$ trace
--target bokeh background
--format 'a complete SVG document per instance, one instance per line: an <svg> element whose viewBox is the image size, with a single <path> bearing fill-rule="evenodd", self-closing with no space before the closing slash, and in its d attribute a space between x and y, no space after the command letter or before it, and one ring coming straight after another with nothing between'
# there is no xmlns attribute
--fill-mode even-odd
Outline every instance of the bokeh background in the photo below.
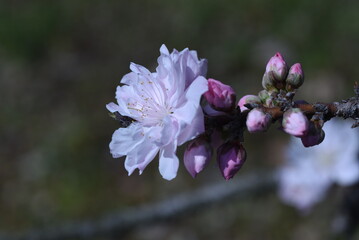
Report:
<svg viewBox="0 0 359 240"><path fill-rule="evenodd" d="M358 80L359 38L359 0L304 0L298 1L276 0L272 1L262 0L185 0L181 1L147 0L122 1L118 0L98 1L85 0L43 1L12 0L0 2L0 231L9 233L56 224L72 220L95 219L105 214L165 198L222 180L215 161L194 181L181 164L177 178L170 182L163 180L157 170L158 163L155 159L139 177L136 172L129 178L123 166L123 159L112 159L108 147L113 131L119 127L118 123L109 117L104 105L114 100L115 89L123 75L129 72L129 63L134 62L155 70L160 44L165 43L168 48L181 50L186 47L196 50L201 58L207 58L209 63L208 76L232 85L239 96L256 93L261 90L261 80L267 60L279 50L289 64L301 62L306 75L306 81L297 96L308 101L333 101L352 96L353 81ZM335 191L309 215L303 216L293 208L283 205L274 191L259 196L231 199L223 203L168 222L156 223L134 229L125 235L124 239L290 239L329 239L333 217L336 213L340 197ZM239 174L245 174L261 169L272 171L282 162L288 136L273 128L265 134L246 135L247 163Z"/></svg>

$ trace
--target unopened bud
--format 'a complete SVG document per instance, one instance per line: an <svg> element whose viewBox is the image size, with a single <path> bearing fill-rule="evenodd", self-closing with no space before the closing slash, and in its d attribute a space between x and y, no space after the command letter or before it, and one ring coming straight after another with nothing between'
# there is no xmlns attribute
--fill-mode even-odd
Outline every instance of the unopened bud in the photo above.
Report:
<svg viewBox="0 0 359 240"><path fill-rule="evenodd" d="M265 90L261 90L258 94L258 96L263 103L265 103L267 99L271 97L269 93L267 93L269 92Z"/></svg>
<svg viewBox="0 0 359 240"><path fill-rule="evenodd" d="M272 121L272 119L271 115L266 113L262 110L258 108L255 108L248 113L246 122L247 128L249 132L262 132L267 130L270 125Z"/></svg>
<svg viewBox="0 0 359 240"><path fill-rule="evenodd" d="M288 110L283 114L283 120L282 122L283 130L287 133L297 137L302 137L307 134L309 126L309 122L307 118L302 112L299 108L292 108Z"/></svg>
<svg viewBox="0 0 359 240"><path fill-rule="evenodd" d="M322 129L322 128L321 124L317 124L316 122L310 121L309 125L309 129L307 134L305 136L301 137L301 140L303 144L305 147L309 147L314 146L319 144L323 141L325 137L325 133Z"/></svg>
<svg viewBox="0 0 359 240"><path fill-rule="evenodd" d="M194 140L188 144L186 150L184 154L184 164L187 170L191 175L193 178L207 166L212 156L212 150L209 144L204 138L200 137Z"/></svg>
<svg viewBox="0 0 359 240"><path fill-rule="evenodd" d="M254 95L246 95L244 96L239 100L238 105L240 108L241 112L246 111L244 110L248 110L248 108L244 106L245 104L252 103L256 103L261 104L261 101L259 97Z"/></svg>
<svg viewBox="0 0 359 240"><path fill-rule="evenodd" d="M229 86L224 84L217 80L213 79L208 79L208 90L204 95L204 96L209 104L216 110L221 111L225 111L225 112L233 110L235 106L236 102L236 95L233 89Z"/></svg>
<svg viewBox="0 0 359 240"><path fill-rule="evenodd" d="M300 63L296 63L290 68L286 81L286 89L289 91L299 88L303 83L304 81L304 74Z"/></svg>
<svg viewBox="0 0 359 240"><path fill-rule="evenodd" d="M217 151L217 159L219 166L221 172L224 178L227 180L231 179L237 173L244 163L246 159L246 152L242 144L238 142L227 142L219 147Z"/></svg>
<svg viewBox="0 0 359 240"><path fill-rule="evenodd" d="M265 89L270 91L276 88L280 89L284 88L284 82L286 78L288 71L288 67L281 54L278 52L271 58L267 64L265 73L262 80L262 84Z"/></svg>

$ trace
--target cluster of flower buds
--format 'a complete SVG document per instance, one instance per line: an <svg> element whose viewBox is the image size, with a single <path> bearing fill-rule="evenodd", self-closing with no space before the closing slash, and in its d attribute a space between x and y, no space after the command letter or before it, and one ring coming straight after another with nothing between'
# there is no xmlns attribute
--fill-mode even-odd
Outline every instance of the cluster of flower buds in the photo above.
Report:
<svg viewBox="0 0 359 240"><path fill-rule="evenodd" d="M274 120L271 114L267 113L265 108L279 107L285 111L282 118L282 129L289 134L301 138L304 146L308 147L316 145L322 142L324 138L324 132L322 129L323 124L319 124L318 121L313 120L309 121L306 115L296 106L296 102L292 102L295 92L304 82L304 74L300 63L296 63L288 69L288 67L284 59L280 53L276 53L268 62L266 68L262 81L263 90L258 93L258 95L247 95L241 98L238 104L241 112L247 111L246 127L249 132L262 132L267 130ZM251 105L251 109L248 109L247 105Z"/></svg>
<svg viewBox="0 0 359 240"><path fill-rule="evenodd" d="M198 137L189 143L184 154L184 165L193 178L206 167L212 157L212 149L217 149L217 162L222 175L226 180L230 179L237 173L244 163L246 159L246 152L240 141L236 140L223 140L222 135L225 131L220 125L216 125L217 129L214 128L207 131L206 136L202 135ZM219 116L223 121L229 121L235 115L234 112L236 109L236 95L232 87L228 86L217 80L213 79L208 79L208 91L203 95L206 102L204 109L204 111L208 117L215 119ZM261 101L256 97L259 102Z"/></svg>
<svg viewBox="0 0 359 240"><path fill-rule="evenodd" d="M263 88L270 92L277 91L281 89L288 91L293 91L298 88L303 84L304 80L304 76L301 65L300 63L295 63L288 71L288 67L281 54L277 52L269 61L266 67L266 70L263 76L262 80L262 84Z"/></svg>
<svg viewBox="0 0 359 240"><path fill-rule="evenodd" d="M228 141L218 147L217 152L217 160L219 168L223 177L227 180L231 179L240 169L244 163L246 159L246 153L245 149L242 144L238 141ZM202 136L197 138L188 144L186 150L184 154L184 164L187 170L193 178L199 173L207 166L210 161L212 157L212 147L210 143Z"/></svg>

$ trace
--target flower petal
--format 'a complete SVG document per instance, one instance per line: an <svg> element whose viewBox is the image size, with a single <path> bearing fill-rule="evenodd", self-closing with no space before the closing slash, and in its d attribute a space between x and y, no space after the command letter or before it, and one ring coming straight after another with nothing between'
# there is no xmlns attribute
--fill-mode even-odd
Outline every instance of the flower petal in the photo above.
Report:
<svg viewBox="0 0 359 240"><path fill-rule="evenodd" d="M176 151L176 141L174 141L162 149L160 150L159 169L160 173L164 179L169 180L171 180L176 177L179 165L179 161L178 158L175 153Z"/></svg>
<svg viewBox="0 0 359 240"><path fill-rule="evenodd" d="M161 131L161 136L156 143L159 146L165 146L174 141L177 137L179 133L180 128L179 127L178 121L176 119L169 116L168 116L163 119L163 127Z"/></svg>
<svg viewBox="0 0 359 240"><path fill-rule="evenodd" d="M109 145L110 151L114 158L118 158L128 154L130 152L140 144L144 141L143 130L141 125L136 123L132 123L131 125L126 128L120 128L114 132L113 137L112 135L112 140Z"/></svg>
<svg viewBox="0 0 359 240"><path fill-rule="evenodd" d="M120 111L119 110L119 106L116 104L112 102L108 104L107 103L106 107L108 110L109 111L112 113Z"/></svg>
<svg viewBox="0 0 359 240"><path fill-rule="evenodd" d="M151 73L148 69L138 64L132 63L130 64L130 68L134 73L146 75L150 75Z"/></svg>
<svg viewBox="0 0 359 240"><path fill-rule="evenodd" d="M139 174L142 174L143 171L148 164L154 159L157 154L159 150L159 146L158 148L154 143L148 141L144 141L129 153L128 154L125 161L125 168L128 172L130 176L131 175L135 169L139 169Z"/></svg>
<svg viewBox="0 0 359 240"><path fill-rule="evenodd" d="M197 111L195 117L190 124L183 124L179 135L178 138L178 145L181 145L186 142L194 138L200 134L204 132L204 118L203 113L201 108L197 108Z"/></svg>
<svg viewBox="0 0 359 240"><path fill-rule="evenodd" d="M174 116L178 119L187 123L190 124L196 116L197 112L197 110L200 106L200 99L203 93L207 91L208 90L208 86L207 81L204 77L200 76L192 83L186 91L185 96L184 96L187 101L184 105L179 108L174 112Z"/></svg>

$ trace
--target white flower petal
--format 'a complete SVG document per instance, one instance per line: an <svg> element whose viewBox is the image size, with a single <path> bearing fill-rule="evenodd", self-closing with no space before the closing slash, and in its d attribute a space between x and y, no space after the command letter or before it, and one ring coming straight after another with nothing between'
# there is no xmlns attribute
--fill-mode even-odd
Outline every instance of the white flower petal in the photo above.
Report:
<svg viewBox="0 0 359 240"><path fill-rule="evenodd" d="M130 66L130 68L134 73L146 75L151 75L151 72L146 68L140 65L133 63L131 63Z"/></svg>
<svg viewBox="0 0 359 240"><path fill-rule="evenodd" d="M169 116L168 116L163 119L163 127L161 133L161 137L157 142L158 145L161 146L165 146L175 139L177 139L178 134L180 129L177 120Z"/></svg>
<svg viewBox="0 0 359 240"><path fill-rule="evenodd" d="M203 133L205 129L204 124L204 118L203 113L201 108L197 108L197 112L195 116L190 124L184 124L181 126L181 130L180 133L178 137L178 145L182 145L184 143L193 139L200 134L202 134Z"/></svg>
<svg viewBox="0 0 359 240"><path fill-rule="evenodd" d="M112 102L108 104L107 103L106 107L111 113L118 112L119 112L119 106L116 104Z"/></svg>
<svg viewBox="0 0 359 240"><path fill-rule="evenodd" d="M179 165L179 161L177 156L176 155L175 150L176 152L176 142L173 142L168 145L160 150L159 169L160 173L164 179L169 180L171 180L176 177Z"/></svg>
<svg viewBox="0 0 359 240"><path fill-rule="evenodd" d="M191 123L196 116L197 112L197 110L200 106L200 99L203 93L207 91L208 89L208 84L207 80L203 77L200 76L190 85L185 94L186 103L175 111L174 114L176 118L189 124Z"/></svg>
<svg viewBox="0 0 359 240"><path fill-rule="evenodd" d="M162 44L160 48L160 53L162 54L169 55L169 52L165 44Z"/></svg>
<svg viewBox="0 0 359 240"><path fill-rule="evenodd" d="M114 158L118 158L128 154L130 152L140 144L144 141L143 130L141 125L137 123L132 123L131 125L126 128L120 128L114 132L113 137L112 135L112 140L109 145L110 151Z"/></svg>
<svg viewBox="0 0 359 240"><path fill-rule="evenodd" d="M139 169L139 174L142 174L143 171L148 164L154 159L157 154L159 150L159 146L158 148L154 143L148 141L144 141L129 153L128 154L125 161L125 168L128 172L130 176L131 175L135 169Z"/></svg>

